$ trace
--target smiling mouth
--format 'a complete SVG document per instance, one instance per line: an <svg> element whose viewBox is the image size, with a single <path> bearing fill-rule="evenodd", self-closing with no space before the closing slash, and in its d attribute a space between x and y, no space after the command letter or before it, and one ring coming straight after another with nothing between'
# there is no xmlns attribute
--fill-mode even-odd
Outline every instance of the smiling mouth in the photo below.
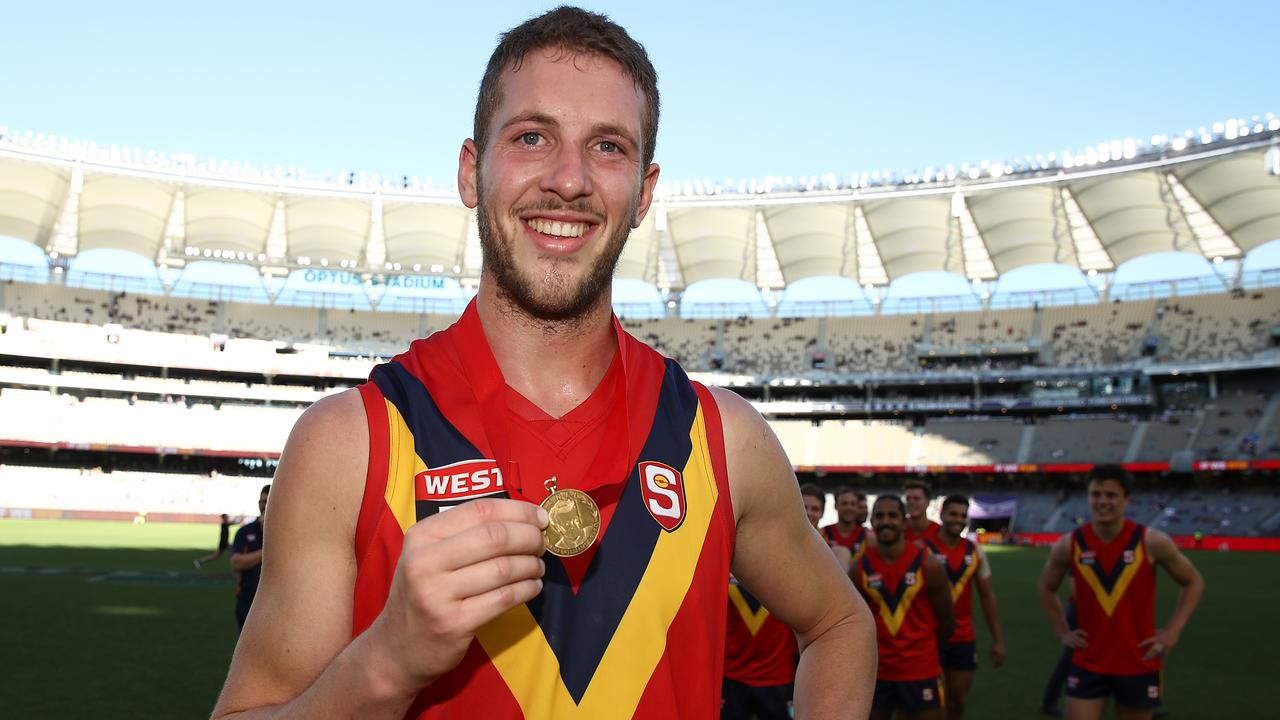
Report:
<svg viewBox="0 0 1280 720"><path fill-rule="evenodd" d="M583 236L590 228L590 224L579 222L572 222L554 221L537 218L532 218L525 221L530 228L538 232L552 237L575 238Z"/></svg>

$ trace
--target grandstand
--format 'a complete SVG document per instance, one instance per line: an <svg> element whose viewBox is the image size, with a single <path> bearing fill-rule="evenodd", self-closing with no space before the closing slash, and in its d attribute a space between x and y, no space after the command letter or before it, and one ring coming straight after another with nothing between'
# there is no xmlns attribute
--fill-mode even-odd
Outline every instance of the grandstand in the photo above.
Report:
<svg viewBox="0 0 1280 720"><path fill-rule="evenodd" d="M1271 115L1183 136L1104 146L1043 161L888 177L807 178L694 188L668 184L623 253L614 302L627 330L683 365L704 382L734 387L767 416L802 477L874 487L925 472L949 488L1016 490L1022 508L1012 527L1025 533L1063 530L1084 514L1075 479L1094 462L1118 462L1154 477L1196 472L1196 481L1166 484L1135 499L1134 511L1174 532L1280 533L1280 497L1254 486L1280 469L1280 268L1258 261L1280 240L1280 120ZM375 363L453 321L477 287L480 252L471 212L411 181L320 178L0 130L0 262L0 508L27 513L163 513L190 518L241 505L272 468L292 424L310 402L363 381ZM1124 282L1124 267L1168 251L1200 259L1201 275L1148 282ZM1071 269L1080 281L1073 287L1005 291L1004 281L1047 262ZM935 295L904 296L900 282L926 272L950 274ZM697 300L699 284L732 281L744 299ZM830 294L820 301L791 291L819 278ZM137 262L108 268L101 260L114 250Z"/></svg>

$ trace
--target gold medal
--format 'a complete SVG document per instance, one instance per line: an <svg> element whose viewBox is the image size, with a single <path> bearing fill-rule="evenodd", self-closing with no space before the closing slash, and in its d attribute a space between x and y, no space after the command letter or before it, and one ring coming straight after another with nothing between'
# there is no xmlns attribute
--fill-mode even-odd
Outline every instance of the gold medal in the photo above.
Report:
<svg viewBox="0 0 1280 720"><path fill-rule="evenodd" d="M600 516L598 507L589 495L576 489L557 490L556 477L546 480L545 486L549 494L540 505L548 514L549 522L544 534L546 549L553 554L562 557L571 557L581 554L595 542L600 530Z"/></svg>

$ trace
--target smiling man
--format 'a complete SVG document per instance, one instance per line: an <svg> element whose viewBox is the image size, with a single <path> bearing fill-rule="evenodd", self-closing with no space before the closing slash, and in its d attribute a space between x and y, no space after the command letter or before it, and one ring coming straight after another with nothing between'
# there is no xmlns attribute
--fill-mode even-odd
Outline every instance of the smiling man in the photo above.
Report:
<svg viewBox="0 0 1280 720"><path fill-rule="evenodd" d="M1150 719L1162 700L1162 661L1177 643L1204 590L1204 579L1166 534L1125 518L1130 491L1129 477L1119 465L1101 465L1093 468L1087 488L1091 521L1058 540L1053 546L1039 582L1040 599L1056 635L1064 646L1074 650L1067 681L1065 717L1071 720L1096 720L1102 717L1109 697L1114 697L1118 716L1123 720ZM1155 629L1156 564L1163 568L1181 587L1172 618L1165 627ZM1073 574L1078 629L1069 628L1057 593L1068 570Z"/></svg>
<svg viewBox="0 0 1280 720"><path fill-rule="evenodd" d="M482 79L472 139L462 143L457 180L463 203L476 209L484 260L479 292L457 323L374 370L368 384L318 402L296 424L281 459L271 505L272 543L265 549L261 590L232 662L214 717L707 718L719 713L729 570L798 635L800 655L795 691L797 718L865 717L871 700L876 658L870 614L815 529L805 520L790 463L763 419L736 394L691 383L679 367L628 335L611 315L612 271L629 233L648 214L660 168L653 161L659 108L656 74L643 48L608 18L574 8L558 8L505 33Z"/></svg>

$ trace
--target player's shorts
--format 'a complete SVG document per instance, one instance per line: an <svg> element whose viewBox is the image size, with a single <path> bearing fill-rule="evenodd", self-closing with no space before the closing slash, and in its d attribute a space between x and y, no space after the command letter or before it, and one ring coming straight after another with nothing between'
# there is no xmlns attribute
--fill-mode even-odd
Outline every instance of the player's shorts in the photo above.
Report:
<svg viewBox="0 0 1280 720"><path fill-rule="evenodd" d="M1158 707L1161 703L1162 691L1162 680L1160 672L1129 676L1095 673L1072 664L1067 680L1065 692L1066 696L1081 699L1096 699L1110 696L1114 698L1117 704L1136 709L1150 709Z"/></svg>
<svg viewBox="0 0 1280 720"><path fill-rule="evenodd" d="M750 720L754 717L760 720L790 720L793 716L792 702L794 693L794 684L771 686L753 687L724 677L722 687L721 720Z"/></svg>
<svg viewBox="0 0 1280 720"><path fill-rule="evenodd" d="M898 681L876 679L873 707L891 710L895 708L908 712L945 707L942 681L938 678L920 680Z"/></svg>
<svg viewBox="0 0 1280 720"><path fill-rule="evenodd" d="M959 642L957 643L945 643L940 648L940 662L943 668L952 670L965 671L973 671L977 669L977 651L975 642Z"/></svg>

